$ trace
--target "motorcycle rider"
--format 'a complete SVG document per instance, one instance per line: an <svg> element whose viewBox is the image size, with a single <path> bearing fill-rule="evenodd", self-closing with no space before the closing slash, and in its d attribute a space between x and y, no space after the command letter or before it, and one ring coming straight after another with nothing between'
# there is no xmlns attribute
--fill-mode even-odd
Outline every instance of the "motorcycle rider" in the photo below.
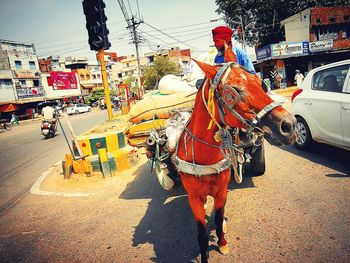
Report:
<svg viewBox="0 0 350 263"><path fill-rule="evenodd" d="M44 121L48 121L50 123L54 124L55 132L57 129L57 125L56 112L54 108L48 105L42 109L42 113L44 118Z"/></svg>

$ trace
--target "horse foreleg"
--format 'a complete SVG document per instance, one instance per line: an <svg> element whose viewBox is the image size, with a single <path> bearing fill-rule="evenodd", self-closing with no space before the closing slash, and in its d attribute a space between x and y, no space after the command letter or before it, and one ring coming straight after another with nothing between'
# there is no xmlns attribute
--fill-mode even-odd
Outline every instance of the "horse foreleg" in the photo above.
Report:
<svg viewBox="0 0 350 263"><path fill-rule="evenodd" d="M227 231L226 227L226 223L224 219L224 210L226 201L227 193L228 192L224 191L214 198L215 219L216 227L216 232L218 239L217 245L218 243L219 251L223 254L228 254L229 252L229 248L226 240L225 239L225 234Z"/></svg>
<svg viewBox="0 0 350 263"><path fill-rule="evenodd" d="M204 200L201 200L201 198L197 196L190 196L189 194L189 203L193 213L196 223L197 221L198 236L197 236L200 249L201 257L201 262L204 263L208 262L208 252L207 254L209 240L207 232L206 227L205 217Z"/></svg>

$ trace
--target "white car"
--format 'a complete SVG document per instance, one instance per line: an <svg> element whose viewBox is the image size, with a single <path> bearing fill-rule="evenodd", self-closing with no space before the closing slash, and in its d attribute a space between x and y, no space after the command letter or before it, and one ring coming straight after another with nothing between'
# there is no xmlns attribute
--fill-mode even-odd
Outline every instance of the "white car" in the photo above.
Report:
<svg viewBox="0 0 350 263"><path fill-rule="evenodd" d="M303 149L307 148L314 141L323 143L350 150L350 60L346 60L315 68L308 73L301 85L301 89L297 90L292 97L292 111L297 120L296 130L297 134L296 147Z"/></svg>
<svg viewBox="0 0 350 263"><path fill-rule="evenodd" d="M89 106L84 104L78 103L80 104L75 104L72 106L67 108L67 114L77 114L87 112L91 112L92 110L93 109Z"/></svg>

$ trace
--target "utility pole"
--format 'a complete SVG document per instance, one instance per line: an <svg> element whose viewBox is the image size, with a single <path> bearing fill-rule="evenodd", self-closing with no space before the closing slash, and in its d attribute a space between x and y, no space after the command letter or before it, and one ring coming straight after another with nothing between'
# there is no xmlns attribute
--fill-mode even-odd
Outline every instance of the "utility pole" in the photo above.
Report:
<svg viewBox="0 0 350 263"><path fill-rule="evenodd" d="M141 42L141 38L137 31L137 27L144 22L142 20L137 18L132 14L131 19L130 19L126 8L123 0L118 0L119 5L126 21L128 26L127 27L129 30L131 34L131 43L135 45L137 60L138 84L139 83L141 89L141 71L140 64L139 49L139 45Z"/></svg>
<svg viewBox="0 0 350 263"><path fill-rule="evenodd" d="M139 35L137 32L137 27L144 21L140 20L138 21L134 18L136 17L132 15L131 21L131 29L130 29L132 36L132 43L135 44L136 55L137 59L137 65L138 79L139 87L138 92L139 94L140 93L141 85L141 76L142 76L140 64L139 47L140 42L141 44L141 40ZM129 28L130 26L130 25L128 26Z"/></svg>

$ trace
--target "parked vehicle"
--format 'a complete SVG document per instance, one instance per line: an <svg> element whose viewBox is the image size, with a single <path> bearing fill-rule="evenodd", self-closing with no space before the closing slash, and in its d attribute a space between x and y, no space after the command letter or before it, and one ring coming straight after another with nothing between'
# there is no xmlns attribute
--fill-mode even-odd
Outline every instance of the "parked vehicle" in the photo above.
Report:
<svg viewBox="0 0 350 263"><path fill-rule="evenodd" d="M310 71L301 84L301 88L294 93L292 97L292 111L297 120L296 133L297 131L297 139L295 145L298 148L304 149L309 147L313 141L319 142L350 150L350 60L345 60L316 68Z"/></svg>
<svg viewBox="0 0 350 263"><path fill-rule="evenodd" d="M57 130L57 121L53 121L43 120L41 124L41 132L45 137L46 139L54 137Z"/></svg>
<svg viewBox="0 0 350 263"><path fill-rule="evenodd" d="M79 103L80 104L74 104L74 105L67 108L67 114L77 114L87 112L91 112L92 110L93 109L89 106L88 105Z"/></svg>

